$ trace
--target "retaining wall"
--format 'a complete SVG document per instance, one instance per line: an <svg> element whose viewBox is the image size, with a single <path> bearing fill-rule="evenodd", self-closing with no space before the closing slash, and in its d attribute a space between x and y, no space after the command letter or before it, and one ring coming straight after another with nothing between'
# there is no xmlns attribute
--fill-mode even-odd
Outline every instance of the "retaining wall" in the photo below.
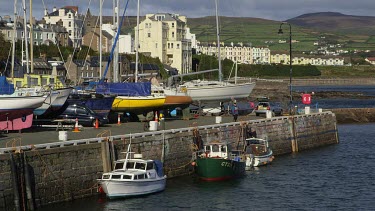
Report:
<svg viewBox="0 0 375 211"><path fill-rule="evenodd" d="M144 158L163 160L168 178L190 174L193 170L191 163L195 146L193 142L193 136L200 136L205 143L217 139L230 142L232 146L241 149L248 130L252 129L256 131L258 137L268 139L275 156L314 148L331 144L339 143L336 126L336 116L330 112L323 112L318 114L277 117L259 120L176 129L128 135L107 137L83 140L71 141L15 148L0 149L0 209L14 209L14 190L12 180L10 157L12 153L16 159L17 166L21 167L21 155L26 156L32 181L32 194L37 207L47 204L75 199L97 194L97 180L104 171L109 171L113 160L126 157L121 152L126 151L128 145L131 141L132 151L143 154ZM24 186L20 184L20 203L26 204L27 199ZM22 175L17 177L18 183L23 184L24 180Z"/></svg>

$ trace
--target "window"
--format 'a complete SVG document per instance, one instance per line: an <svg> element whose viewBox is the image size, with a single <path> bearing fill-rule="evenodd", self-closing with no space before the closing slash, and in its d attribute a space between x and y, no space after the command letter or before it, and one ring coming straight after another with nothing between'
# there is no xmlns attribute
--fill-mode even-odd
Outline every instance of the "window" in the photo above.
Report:
<svg viewBox="0 0 375 211"><path fill-rule="evenodd" d="M11 38L11 34L10 31L7 32L9 38L10 36Z"/></svg>
<svg viewBox="0 0 375 211"><path fill-rule="evenodd" d="M180 48L180 44L177 44L177 47L175 48L179 49Z"/></svg>
<svg viewBox="0 0 375 211"><path fill-rule="evenodd" d="M46 38L49 39L49 34L47 32Z"/></svg>
<svg viewBox="0 0 375 211"><path fill-rule="evenodd" d="M136 176L138 177L136 178L141 179L145 179L145 174L141 174Z"/></svg>
<svg viewBox="0 0 375 211"><path fill-rule="evenodd" d="M121 179L121 175L112 175L112 179Z"/></svg>
<svg viewBox="0 0 375 211"><path fill-rule="evenodd" d="M168 49L170 49L170 43L168 43Z"/></svg>
<svg viewBox="0 0 375 211"><path fill-rule="evenodd" d="M70 29L69 31L69 36L73 35L72 34L72 31Z"/></svg>
<svg viewBox="0 0 375 211"><path fill-rule="evenodd" d="M175 36L175 33L173 31L172 33L172 38L176 37Z"/></svg>
<svg viewBox="0 0 375 211"><path fill-rule="evenodd" d="M158 43L155 43L155 48L158 48Z"/></svg>
<svg viewBox="0 0 375 211"><path fill-rule="evenodd" d="M136 169L145 170L146 166L146 164L144 163L136 163L135 168Z"/></svg>
<svg viewBox="0 0 375 211"><path fill-rule="evenodd" d="M154 163L152 162L148 162L147 165L146 170L150 170L154 168Z"/></svg>
<svg viewBox="0 0 375 211"><path fill-rule="evenodd" d="M219 152L219 146L217 145L213 145L212 148L212 152Z"/></svg>
<svg viewBox="0 0 375 211"><path fill-rule="evenodd" d="M148 37L150 38L151 37L151 33L148 33Z"/></svg>
<svg viewBox="0 0 375 211"><path fill-rule="evenodd" d="M115 170L119 169L123 169L124 163L116 163L115 166Z"/></svg>
<svg viewBox="0 0 375 211"><path fill-rule="evenodd" d="M68 14L68 17L71 18L72 17L71 14Z"/></svg>
<svg viewBox="0 0 375 211"><path fill-rule="evenodd" d="M172 23L172 28L176 27L175 26L175 23Z"/></svg>
<svg viewBox="0 0 375 211"><path fill-rule="evenodd" d="M173 43L171 43L171 48L173 48Z"/></svg>
<svg viewBox="0 0 375 211"><path fill-rule="evenodd" d="M133 169L134 167L134 162L128 162L126 166L127 169Z"/></svg>
<svg viewBox="0 0 375 211"><path fill-rule="evenodd" d="M68 26L71 27L71 22L69 20Z"/></svg>
<svg viewBox="0 0 375 211"><path fill-rule="evenodd" d="M123 179L132 179L132 175L123 175Z"/></svg>
<svg viewBox="0 0 375 211"><path fill-rule="evenodd" d="M23 39L24 37L24 32L22 30L21 35Z"/></svg>

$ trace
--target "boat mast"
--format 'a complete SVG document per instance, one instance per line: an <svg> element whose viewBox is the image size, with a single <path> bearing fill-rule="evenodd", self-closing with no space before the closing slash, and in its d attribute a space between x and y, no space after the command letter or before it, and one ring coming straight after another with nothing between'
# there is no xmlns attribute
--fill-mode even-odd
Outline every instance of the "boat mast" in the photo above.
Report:
<svg viewBox="0 0 375 211"><path fill-rule="evenodd" d="M119 51L119 45L116 45L115 48L113 62L113 80L114 82L118 82L118 76L119 72L118 69ZM114 7L115 8L114 13L114 26L116 34L119 33L120 28L119 21L119 0L115 0L113 3L115 4Z"/></svg>
<svg viewBox="0 0 375 211"><path fill-rule="evenodd" d="M135 71L135 75L134 73L135 78L135 82L139 81L138 80L138 64L139 56L138 52L139 48L138 49L139 43L139 21L140 5L140 0L138 0L137 5L137 24L135 36L135 48L136 56Z"/></svg>
<svg viewBox="0 0 375 211"><path fill-rule="evenodd" d="M102 76L102 35L103 37L102 30L102 6L103 0L98 1L100 2L100 9L99 7L100 11L99 10L100 14L99 19L100 24L99 29L100 30L99 35L99 64L100 65L99 70L99 75Z"/></svg>
<svg viewBox="0 0 375 211"><path fill-rule="evenodd" d="M216 17L216 22L217 36L217 40L218 56L219 72L219 80L221 83L222 79L222 71L221 58L220 45L220 41L219 26L218 9L218 0L215 0Z"/></svg>
<svg viewBox="0 0 375 211"><path fill-rule="evenodd" d="M32 18L33 20L32 13L32 0L30 0L29 3L30 10L29 14L30 30L30 63L31 61L30 66L30 73L34 73L33 58L33 22Z"/></svg>
<svg viewBox="0 0 375 211"><path fill-rule="evenodd" d="M14 21L13 28L12 45L12 56L11 75L12 81L13 83L14 73L15 56L15 38L17 34L17 29L16 31L17 23L17 0L14 0Z"/></svg>
<svg viewBox="0 0 375 211"><path fill-rule="evenodd" d="M237 75L238 65L237 61L235 61L235 84L237 84Z"/></svg>
<svg viewBox="0 0 375 211"><path fill-rule="evenodd" d="M24 38L25 46L26 62L26 71L29 75L29 58L28 47L28 43L27 36L28 36L27 32L27 28L26 11L26 2L27 1L23 0L23 7L24 23Z"/></svg>

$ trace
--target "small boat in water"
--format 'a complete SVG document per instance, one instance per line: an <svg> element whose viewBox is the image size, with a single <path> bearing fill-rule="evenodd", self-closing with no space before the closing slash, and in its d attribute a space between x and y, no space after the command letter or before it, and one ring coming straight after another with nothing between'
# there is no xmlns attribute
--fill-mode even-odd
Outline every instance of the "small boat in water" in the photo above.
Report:
<svg viewBox="0 0 375 211"><path fill-rule="evenodd" d="M229 151L228 148L229 148L228 144L218 141L214 141L204 146L203 151L198 151L196 161L194 164L196 173L200 179L207 181L216 181L227 180L237 178L243 176L245 173L245 159L240 150L233 151Z"/></svg>
<svg viewBox="0 0 375 211"><path fill-rule="evenodd" d="M153 193L162 191L165 189L167 176L163 172L163 166L161 162L156 160L143 160L141 154L134 154L134 158L127 158L130 156L130 152L127 152L126 159L117 160L113 171L107 173L103 173L102 178L98 180L102 189L106 194L108 198L130 197L135 196L145 195Z"/></svg>
<svg viewBox="0 0 375 211"><path fill-rule="evenodd" d="M274 158L272 150L270 148L267 140L258 138L248 138L245 145L244 152L246 156L246 169L250 169L250 168L268 164L272 162Z"/></svg>

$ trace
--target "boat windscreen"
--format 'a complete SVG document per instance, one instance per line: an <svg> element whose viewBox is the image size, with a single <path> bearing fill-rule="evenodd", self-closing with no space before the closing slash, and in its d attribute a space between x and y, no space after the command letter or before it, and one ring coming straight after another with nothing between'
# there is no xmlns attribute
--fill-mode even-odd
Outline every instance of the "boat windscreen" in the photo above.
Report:
<svg viewBox="0 0 375 211"><path fill-rule="evenodd" d="M126 166L127 169L133 169L134 167L134 162L128 162Z"/></svg>
<svg viewBox="0 0 375 211"><path fill-rule="evenodd" d="M135 169L146 170L146 163L138 163L138 161L135 165Z"/></svg>
<svg viewBox="0 0 375 211"><path fill-rule="evenodd" d="M219 146L217 145L212 145L212 152L219 152Z"/></svg>
<svg viewBox="0 0 375 211"><path fill-rule="evenodd" d="M115 163L115 168L114 169L116 170L123 169L124 165L124 163L122 162L118 163Z"/></svg>

